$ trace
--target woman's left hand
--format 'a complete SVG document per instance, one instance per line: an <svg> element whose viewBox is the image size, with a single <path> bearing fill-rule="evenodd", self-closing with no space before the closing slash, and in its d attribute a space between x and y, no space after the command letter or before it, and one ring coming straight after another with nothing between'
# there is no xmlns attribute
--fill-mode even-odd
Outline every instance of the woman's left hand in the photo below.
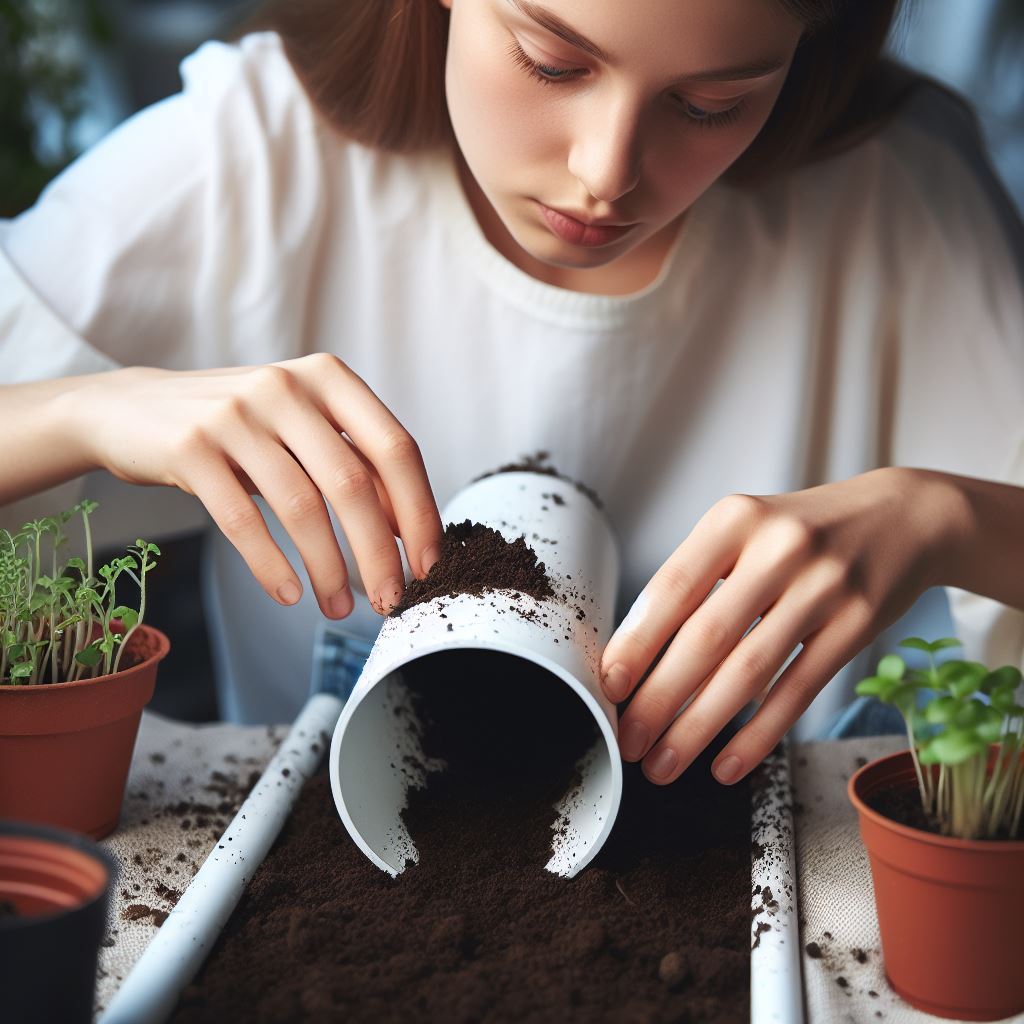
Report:
<svg viewBox="0 0 1024 1024"><path fill-rule="evenodd" d="M886 467L837 483L775 496L732 495L715 504L648 584L607 645L602 661L602 684L608 698L617 703L629 696L649 671L619 723L620 748L626 761L640 761L649 780L665 784L675 780L748 702L761 698L760 708L718 755L711 769L721 783L736 783L768 754L836 672L906 610L924 590L943 581L942 556L963 524L963 502L951 478L933 472ZM799 644L804 648L769 690L770 682Z"/></svg>

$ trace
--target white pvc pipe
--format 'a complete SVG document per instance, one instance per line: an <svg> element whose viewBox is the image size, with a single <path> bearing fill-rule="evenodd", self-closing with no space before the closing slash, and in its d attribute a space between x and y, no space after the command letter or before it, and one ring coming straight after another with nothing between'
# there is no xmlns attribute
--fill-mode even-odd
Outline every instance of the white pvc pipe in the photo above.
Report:
<svg viewBox="0 0 1024 1024"><path fill-rule="evenodd" d="M475 650L495 653L543 668L553 680L572 688L581 703L581 712L592 716L598 733L594 745L576 765L581 778L552 811L554 838L546 870L571 878L593 859L611 832L621 800L622 768L617 741L617 711L600 688L600 653L611 634L619 571L618 551L609 520L588 498L562 479L531 472L507 472L477 480L453 497L442 513L444 523L476 522L496 529L511 543L522 537L545 565L557 595L542 601L508 590L434 598L385 621L333 734L329 765L334 798L343 823L359 848L378 867L395 876L419 856L402 816L410 788L426 785L426 763L419 742L419 725L401 671L414 662L449 651ZM495 713L500 714L501 700L516 700L515 692L495 694Z"/></svg>
<svg viewBox="0 0 1024 1024"><path fill-rule="evenodd" d="M100 1024L161 1024L172 1013L185 986L192 980L238 902L245 887L269 851L290 812L306 779L315 771L327 748L343 704L340 698L320 692L309 699L279 749L235 817L100 1018Z"/></svg>
<svg viewBox="0 0 1024 1024"><path fill-rule="evenodd" d="M803 1004L791 787L787 753L784 746L777 749L766 759L754 781L754 802L752 820L752 836L755 852L752 862L751 983L751 1024L803 1024Z"/></svg>

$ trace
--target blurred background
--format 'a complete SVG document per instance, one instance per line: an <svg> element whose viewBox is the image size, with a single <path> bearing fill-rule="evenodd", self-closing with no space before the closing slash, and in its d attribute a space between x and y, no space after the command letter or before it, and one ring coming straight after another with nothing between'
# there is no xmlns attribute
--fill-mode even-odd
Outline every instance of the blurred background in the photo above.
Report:
<svg viewBox="0 0 1024 1024"><path fill-rule="evenodd" d="M50 177L132 113L180 89L178 63L206 39L231 37L259 5L258 0L0 0L0 217L12 217L33 202ZM968 98L977 111L993 163L1018 211L1024 211L1024 0L913 0L904 8L890 41L891 52L913 67L950 85ZM165 544L162 565L151 581L149 620L175 636L174 650L162 670L153 709L183 720L201 721L217 719L211 663L198 584L201 538L189 537ZM923 604L935 625L925 635L947 635L940 595L932 593Z"/></svg>
<svg viewBox="0 0 1024 1024"><path fill-rule="evenodd" d="M31 202L51 174L133 112L179 89L178 62L206 39L229 37L259 5L257 0L0 0L0 216L10 216ZM1020 210L1024 205L1024 0L906 0L889 48L908 64L949 84L968 97L977 109L995 166Z"/></svg>

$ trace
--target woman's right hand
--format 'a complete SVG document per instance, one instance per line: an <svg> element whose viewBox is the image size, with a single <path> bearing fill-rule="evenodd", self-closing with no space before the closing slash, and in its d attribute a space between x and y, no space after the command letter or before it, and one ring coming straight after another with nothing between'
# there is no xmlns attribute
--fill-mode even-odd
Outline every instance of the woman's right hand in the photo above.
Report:
<svg viewBox="0 0 1024 1024"><path fill-rule="evenodd" d="M351 545L366 592L374 608L384 615L401 599L405 576L395 536L401 537L413 573L422 578L440 555L442 525L417 443L360 377L333 355L317 354L269 365L188 372L133 367L104 375L101 395L88 397L91 429L81 438L87 460L132 484L175 486L198 497L269 595L285 606L296 603L302 591L298 575L273 539L252 495L261 494L297 546L323 614L336 619L348 615L354 606L347 567L330 522L325 500L334 511ZM88 390L90 377L75 379Z"/></svg>

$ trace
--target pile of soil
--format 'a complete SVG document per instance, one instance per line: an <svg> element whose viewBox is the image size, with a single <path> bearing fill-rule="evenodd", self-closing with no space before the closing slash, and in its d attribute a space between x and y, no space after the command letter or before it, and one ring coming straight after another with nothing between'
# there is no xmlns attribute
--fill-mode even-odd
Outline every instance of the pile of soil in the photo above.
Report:
<svg viewBox="0 0 1024 1024"><path fill-rule="evenodd" d="M485 525L466 520L462 523L448 525L445 530L440 557L424 579L414 579L408 583L401 600L389 614L395 618L413 606L441 597L465 594L476 595L495 590L514 590L542 601L555 596L544 564L522 536L510 543L500 532Z"/></svg>
<svg viewBox="0 0 1024 1024"><path fill-rule="evenodd" d="M426 757L442 757L449 767L412 796L404 816L421 858L394 879L374 867L354 845L337 816L325 772L310 779L278 842L256 875L197 981L186 991L173 1019L178 1022L267 1021L446 1021L601 1020L733 1024L749 1016L750 796L747 786L720 787L709 776L713 747L672 787L655 787L632 765L627 765L622 807L613 833L595 861L573 880L543 870L552 850L553 803L571 787L575 759L594 740L595 728L572 691L545 673L494 654L488 664L465 652L454 652L411 681L425 725L422 741Z"/></svg>
<svg viewBox="0 0 1024 1024"><path fill-rule="evenodd" d="M429 776L427 787L411 791L403 819L416 844L429 852L430 869L447 884L478 893L472 902L487 901L495 871L506 871L511 857L522 867L542 866L551 858L555 806L563 796L579 799L581 777L576 765L601 737L594 719L577 695L559 679L529 662L492 651L455 649L418 660L402 670L421 726L425 768L439 758L447 768ZM567 838L568 826L560 826L561 840Z"/></svg>

